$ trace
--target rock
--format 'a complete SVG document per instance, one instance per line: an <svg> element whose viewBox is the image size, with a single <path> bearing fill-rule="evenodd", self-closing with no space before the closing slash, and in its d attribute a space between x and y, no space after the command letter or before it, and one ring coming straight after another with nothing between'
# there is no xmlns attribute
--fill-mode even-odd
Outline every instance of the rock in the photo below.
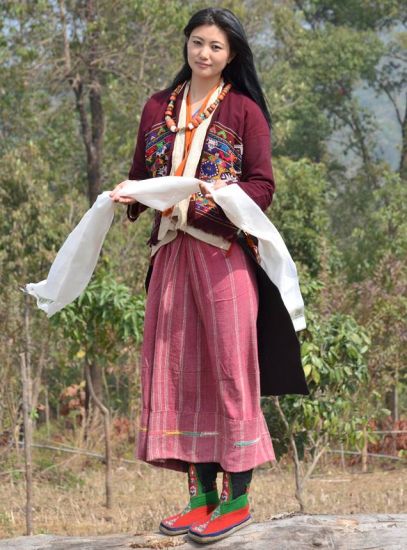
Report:
<svg viewBox="0 0 407 550"><path fill-rule="evenodd" d="M227 550L314 550L320 548L340 550L405 550L407 546L407 514L385 514L344 516L322 515L298 515L283 517L279 516L262 523L253 523L225 539L209 545L213 548ZM176 548L180 550L196 549L203 546L188 540L187 536L170 537L159 534L142 534L77 537L51 535L41 535L17 538L0 541L0 550L121 550L138 549L143 550Z"/></svg>

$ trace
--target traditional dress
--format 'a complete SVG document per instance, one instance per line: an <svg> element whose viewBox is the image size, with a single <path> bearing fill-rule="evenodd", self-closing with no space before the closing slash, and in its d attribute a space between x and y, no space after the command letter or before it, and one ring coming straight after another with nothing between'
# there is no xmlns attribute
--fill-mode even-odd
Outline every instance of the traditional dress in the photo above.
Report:
<svg viewBox="0 0 407 550"><path fill-rule="evenodd" d="M240 472L274 459L272 443L260 405L260 385L256 325L258 309L258 294L254 267L242 249L234 243L238 230L214 202L195 194L185 205L180 204L166 217L157 212L150 242L153 254L153 267L148 293L141 363L142 383L142 408L137 444L137 458L162 467L185 471L190 463L217 462L226 472ZM190 157L198 154L193 175L204 181L223 180L227 183L237 183L264 210L271 202L274 186L270 155L270 131L260 108L250 99L232 89L206 123L206 128L194 137ZM129 179L142 179L174 174L174 156L178 165L180 160L174 133L167 128L164 116L170 93L166 91L154 95L147 103L142 114L135 153ZM145 207L137 203L128 208L129 218L134 221ZM181 116L182 97L178 96L175 107L175 117Z"/></svg>

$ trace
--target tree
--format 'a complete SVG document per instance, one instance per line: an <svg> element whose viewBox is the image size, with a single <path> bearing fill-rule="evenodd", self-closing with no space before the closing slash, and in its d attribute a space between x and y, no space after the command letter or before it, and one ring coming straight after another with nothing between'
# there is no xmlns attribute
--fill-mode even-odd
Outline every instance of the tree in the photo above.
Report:
<svg viewBox="0 0 407 550"><path fill-rule="evenodd" d="M140 1L114 3L106 1L85 0L81 2L67 2L61 0L57 3L43 1L38 5L7 3L2 9L3 20L8 32L4 34L4 41L12 53L9 63L16 68L21 64L30 80L30 87L37 99L46 82L47 103L56 102L67 106L71 100L67 97L68 85L73 92L75 109L79 120L79 132L84 145L86 178L79 178L86 186L89 203L92 204L102 189L103 182L108 180L111 187L116 177L121 181L127 176L136 130L137 117L128 115L135 110L140 114L141 106L152 89L156 87L162 87L163 79L169 79L174 72L176 56L182 48L181 29L189 9L180 1L171 2L164 11L157 0L147 3ZM116 107L124 109L126 115L121 114L120 119L122 123L118 131L125 139L112 141L126 156L127 166L124 174L116 169L107 177L103 176L105 159L103 154L106 119L104 103L110 105L110 111L113 115ZM96 364L89 367L96 397L102 401L102 372ZM110 166L113 158L117 158L116 151L111 149ZM173 36L180 36L179 42L172 40ZM132 99L129 93L130 86L133 94Z"/></svg>
<svg viewBox="0 0 407 550"><path fill-rule="evenodd" d="M32 397L32 406L35 411L42 389L42 377L48 365L49 343L49 328L46 319L42 316L32 312L33 308L28 304L26 314L21 289L28 282L42 279L45 271L55 254L63 235L69 231L72 222L66 214L75 201L74 194L66 205L54 202L50 188L52 177L47 161L40 156L38 148L32 142L5 152L0 158L0 256L3 288L0 309L0 317L3 329L0 335L2 359L1 363L2 375L8 383L4 385L1 401L8 413L3 426L13 431L20 425L20 379L13 374L20 361L20 352L32 357L34 383ZM29 318L29 326L25 325Z"/></svg>
<svg viewBox="0 0 407 550"><path fill-rule="evenodd" d="M350 315L336 314L324 319L310 308L307 309L307 330L302 334L301 343L302 359L310 392L309 396L289 396L270 398L264 404L266 416L279 417L284 429L283 435L286 439L286 445L290 448L295 467L296 495L301 511L305 511L304 491L306 483L314 471L320 459L333 441L355 437L374 415L372 410L360 405L359 398L369 380L369 373L365 357L369 347L370 341L366 332ZM314 282L308 286L308 291L311 295L318 291L318 285ZM273 426L269 427L273 434Z"/></svg>
<svg viewBox="0 0 407 550"><path fill-rule="evenodd" d="M312 275L317 275L321 268L322 241L329 239L329 221L327 213L328 186L326 178L326 167L321 163L317 164L304 159L294 161L285 157L279 157L274 163L277 185L275 197L269 212L270 218L281 232L289 250L296 262L307 268Z"/></svg>
<svg viewBox="0 0 407 550"><path fill-rule="evenodd" d="M112 475L111 471L112 455L110 436L111 413L109 407L104 404L95 393L90 375L90 365L98 364L101 368L117 362L123 354L130 353L141 341L144 312L144 300L139 296L132 296L129 288L122 284L118 283L102 270L89 286L79 299L59 313L55 321L56 325L61 327L72 347L71 354L83 356L85 367L85 377L93 400L103 417L104 423L106 470L106 507L111 508L113 503L112 488ZM87 419L88 429L92 416Z"/></svg>

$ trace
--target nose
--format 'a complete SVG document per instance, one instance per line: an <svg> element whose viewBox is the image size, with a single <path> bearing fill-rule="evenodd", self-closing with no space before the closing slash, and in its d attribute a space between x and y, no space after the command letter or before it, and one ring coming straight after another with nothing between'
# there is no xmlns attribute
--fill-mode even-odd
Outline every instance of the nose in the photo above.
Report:
<svg viewBox="0 0 407 550"><path fill-rule="evenodd" d="M200 50L199 55L200 59L204 60L208 59L209 55L209 47L204 45Z"/></svg>

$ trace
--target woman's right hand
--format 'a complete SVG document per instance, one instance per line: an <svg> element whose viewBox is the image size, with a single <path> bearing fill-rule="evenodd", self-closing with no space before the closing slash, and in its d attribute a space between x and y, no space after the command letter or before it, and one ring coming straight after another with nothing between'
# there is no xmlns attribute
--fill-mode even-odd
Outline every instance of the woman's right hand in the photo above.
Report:
<svg viewBox="0 0 407 550"><path fill-rule="evenodd" d="M110 193L110 198L115 202L116 202L128 205L137 203L137 200L133 198L124 196L120 196L119 193L125 185L127 181L123 181L117 185L116 186Z"/></svg>

